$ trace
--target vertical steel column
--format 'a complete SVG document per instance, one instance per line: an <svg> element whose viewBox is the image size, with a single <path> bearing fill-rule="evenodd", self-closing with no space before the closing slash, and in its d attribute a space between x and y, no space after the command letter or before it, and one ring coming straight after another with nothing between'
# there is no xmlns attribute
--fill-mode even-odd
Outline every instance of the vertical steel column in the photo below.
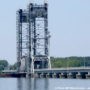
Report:
<svg viewBox="0 0 90 90"><path fill-rule="evenodd" d="M26 62L27 52L27 46L26 48L27 44L26 46L27 42L27 37L26 39L27 35L27 12L24 10L20 9L17 14L18 14L17 19L17 57L18 67L17 65L18 69L18 73L19 72L22 70L23 71L25 71L26 66L24 69L24 70L23 69L22 67L25 66L21 63L25 62L22 60L26 60L24 61ZM22 66L22 65L23 65L24 66ZM25 63L25 64L26 64L26 63Z"/></svg>
<svg viewBox="0 0 90 90"><path fill-rule="evenodd" d="M50 34L48 30L48 6L46 2L45 4L45 9L47 13L46 12L46 17L44 19L45 25L44 23L45 33L45 55L47 56L48 60L48 68L51 68L50 55L50 51L49 53L50 47Z"/></svg>
<svg viewBox="0 0 90 90"><path fill-rule="evenodd" d="M29 8L28 11L29 9L28 14L28 32L27 30L28 36L28 51L27 55L28 53L27 58L28 56L27 61L27 75L29 75L29 74L34 72L33 60L32 53L32 30L33 26L32 28L32 22L31 13L33 5L32 3L29 4Z"/></svg>
<svg viewBox="0 0 90 90"><path fill-rule="evenodd" d="M27 38L28 36L27 40L28 38L27 46L28 50L27 57L27 74L28 76L30 72L31 62L31 24L30 20L31 22L30 17L30 12L31 4L30 4L28 9L28 13L27 18L28 24L27 35L28 33Z"/></svg>
<svg viewBox="0 0 90 90"><path fill-rule="evenodd" d="M44 28L45 32L44 30L45 34L45 55L49 56L48 55L48 37L49 39L48 35L48 31L47 27L48 29L48 24L47 17L45 17L44 22L45 23L44 26L45 30Z"/></svg>
<svg viewBox="0 0 90 90"><path fill-rule="evenodd" d="M35 57L36 53L36 40L37 42L36 37L36 25L35 20L34 18L34 24L33 22L34 26L33 24L34 28L33 34L34 32L33 40L34 44L33 49L33 53Z"/></svg>
<svg viewBox="0 0 90 90"><path fill-rule="evenodd" d="M20 62L21 64L20 60L22 56L22 20L21 22L22 16L22 10L21 10L17 12L17 16L18 14L17 19L17 59L18 67L17 65L18 69L17 67L19 73L20 69Z"/></svg>

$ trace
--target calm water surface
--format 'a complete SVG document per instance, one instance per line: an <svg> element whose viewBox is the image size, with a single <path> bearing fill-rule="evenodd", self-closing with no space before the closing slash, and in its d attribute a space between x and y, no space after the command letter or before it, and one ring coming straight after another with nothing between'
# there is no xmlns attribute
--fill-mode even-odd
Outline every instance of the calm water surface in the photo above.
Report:
<svg viewBox="0 0 90 90"><path fill-rule="evenodd" d="M0 90L90 90L90 81L88 78L87 80L85 79L86 80L80 79L35 79L31 78L33 79L19 78L0 78Z"/></svg>

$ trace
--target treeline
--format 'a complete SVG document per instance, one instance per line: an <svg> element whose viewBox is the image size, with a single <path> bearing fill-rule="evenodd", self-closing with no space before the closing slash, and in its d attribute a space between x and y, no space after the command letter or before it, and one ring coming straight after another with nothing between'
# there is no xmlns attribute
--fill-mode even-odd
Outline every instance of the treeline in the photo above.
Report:
<svg viewBox="0 0 90 90"><path fill-rule="evenodd" d="M17 63L13 64L15 65L10 65L7 60L0 60L0 72L4 70L16 70L17 68Z"/></svg>
<svg viewBox="0 0 90 90"><path fill-rule="evenodd" d="M56 68L69 67L83 67L84 66L89 67L90 65L90 57L70 57L62 58L56 57L58 58L51 57L51 62L52 68Z"/></svg>
<svg viewBox="0 0 90 90"><path fill-rule="evenodd" d="M51 64L52 68L57 68L70 67L85 67L83 66L88 67L90 66L90 57L67 57L63 58L57 57L51 57L50 60L51 60ZM0 71L8 69L11 70L16 70L17 68L17 63L13 64L15 65L10 65L7 60L0 60Z"/></svg>
<svg viewBox="0 0 90 90"><path fill-rule="evenodd" d="M9 61L4 60L0 60L0 71L5 70L7 68L8 68L9 63L7 62Z"/></svg>

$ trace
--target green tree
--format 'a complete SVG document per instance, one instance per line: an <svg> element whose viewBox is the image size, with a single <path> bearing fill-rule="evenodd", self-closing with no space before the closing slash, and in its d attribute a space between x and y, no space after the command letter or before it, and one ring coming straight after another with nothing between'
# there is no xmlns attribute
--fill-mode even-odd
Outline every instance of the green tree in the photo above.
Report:
<svg viewBox="0 0 90 90"><path fill-rule="evenodd" d="M0 60L0 71L4 70L7 66L8 67L9 64L8 63L6 60Z"/></svg>
<svg viewBox="0 0 90 90"><path fill-rule="evenodd" d="M51 57L51 64L52 68L56 68L67 67L81 67L85 65L85 66L89 66L90 68L90 57L72 57L74 56L70 57L60 58L59 57L53 58L55 57Z"/></svg>

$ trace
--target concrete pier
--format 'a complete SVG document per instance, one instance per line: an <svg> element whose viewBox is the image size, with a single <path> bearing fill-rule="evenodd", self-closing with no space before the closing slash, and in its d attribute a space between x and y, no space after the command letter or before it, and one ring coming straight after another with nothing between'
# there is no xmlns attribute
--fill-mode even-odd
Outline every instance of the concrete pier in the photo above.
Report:
<svg viewBox="0 0 90 90"><path fill-rule="evenodd" d="M56 73L53 73L52 76L52 78L56 78Z"/></svg>
<svg viewBox="0 0 90 90"><path fill-rule="evenodd" d="M61 73L61 78L67 78L67 73Z"/></svg>
<svg viewBox="0 0 90 90"><path fill-rule="evenodd" d="M81 73L78 72L78 74L76 74L76 78L78 79L82 79L82 77Z"/></svg>
<svg viewBox="0 0 90 90"><path fill-rule="evenodd" d="M67 76L67 78L74 78L72 73L68 73Z"/></svg>
<svg viewBox="0 0 90 90"><path fill-rule="evenodd" d="M49 73L47 73L46 76L46 78L49 78Z"/></svg>
<svg viewBox="0 0 90 90"><path fill-rule="evenodd" d="M87 75L86 73L86 79L90 79L90 73L89 71Z"/></svg>
<svg viewBox="0 0 90 90"><path fill-rule="evenodd" d="M40 75L40 78L44 78L44 74L42 72Z"/></svg>
<svg viewBox="0 0 90 90"><path fill-rule="evenodd" d="M71 78L75 79L77 74L79 73L73 72L75 73L71 72L73 73L68 73L67 76L67 78Z"/></svg>

